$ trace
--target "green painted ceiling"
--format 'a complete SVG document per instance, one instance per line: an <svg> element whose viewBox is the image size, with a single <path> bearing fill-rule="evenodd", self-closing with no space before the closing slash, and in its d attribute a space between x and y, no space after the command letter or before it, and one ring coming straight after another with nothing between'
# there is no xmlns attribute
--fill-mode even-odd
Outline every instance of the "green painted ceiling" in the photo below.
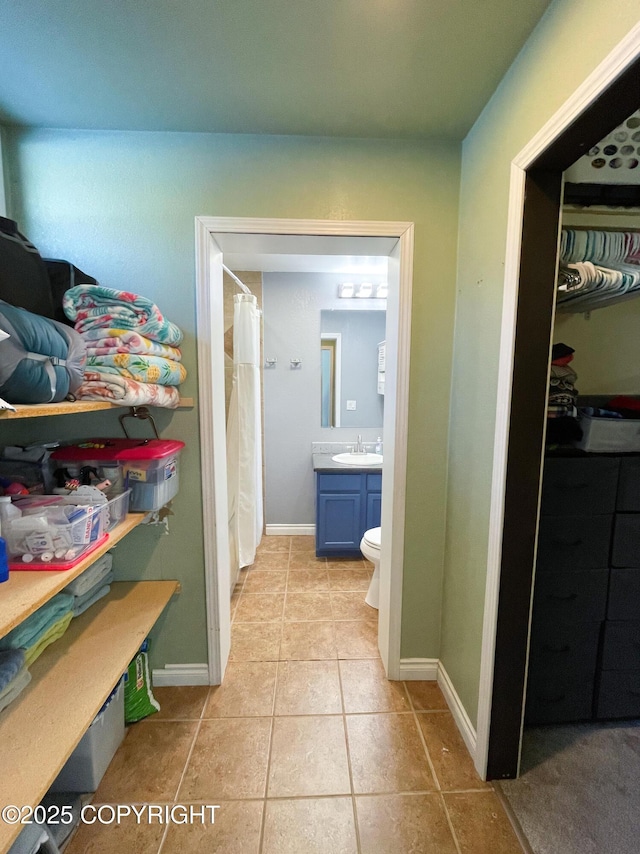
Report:
<svg viewBox="0 0 640 854"><path fill-rule="evenodd" d="M65 128L423 138L432 136L463 138L548 5L550 0L0 0L0 123Z"/></svg>

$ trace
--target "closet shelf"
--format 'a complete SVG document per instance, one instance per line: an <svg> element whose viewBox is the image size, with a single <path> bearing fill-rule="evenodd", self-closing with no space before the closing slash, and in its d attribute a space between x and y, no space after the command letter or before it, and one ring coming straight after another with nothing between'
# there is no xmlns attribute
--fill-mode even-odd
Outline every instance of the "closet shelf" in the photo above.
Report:
<svg viewBox="0 0 640 854"><path fill-rule="evenodd" d="M130 408L116 403L111 403L95 400L97 401L64 401L57 403L25 405L15 405L15 411L5 410L0 410L0 420L21 419L35 417L66 415L72 415L80 413L104 410ZM178 409L193 408L194 404L194 397L181 397Z"/></svg>
<svg viewBox="0 0 640 854"><path fill-rule="evenodd" d="M110 532L106 541L71 570L63 571L11 571L9 580L0 586L0 637L4 636L27 617L50 599L97 560L144 520L145 513L129 513L125 519Z"/></svg>
<svg viewBox="0 0 640 854"><path fill-rule="evenodd" d="M50 786L178 587L177 581L116 582L108 595L72 621L63 637L48 647L30 669L32 680L18 698L0 716L0 804L37 805ZM10 825L0 822L0 852L6 852L21 829L21 825Z"/></svg>

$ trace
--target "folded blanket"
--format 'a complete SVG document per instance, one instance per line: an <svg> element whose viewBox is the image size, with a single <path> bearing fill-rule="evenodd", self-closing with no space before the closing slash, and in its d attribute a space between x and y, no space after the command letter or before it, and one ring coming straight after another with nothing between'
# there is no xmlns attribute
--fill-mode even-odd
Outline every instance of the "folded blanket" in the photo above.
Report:
<svg viewBox="0 0 640 854"><path fill-rule="evenodd" d="M82 333L85 341L87 355L112 355L118 353L138 354L159 356L177 362L182 361L182 354L179 348L160 343L131 330L112 328L95 328Z"/></svg>
<svg viewBox="0 0 640 854"><path fill-rule="evenodd" d="M25 662L29 667L35 661L48 646L61 637L66 631L73 616L71 610L55 622L39 637L35 643L26 649Z"/></svg>
<svg viewBox="0 0 640 854"><path fill-rule="evenodd" d="M32 678L25 664L10 684L0 695L0 712L2 711L14 701L29 683Z"/></svg>
<svg viewBox="0 0 640 854"><path fill-rule="evenodd" d="M66 291L63 298L63 309L68 318L75 322L75 329L81 333L97 328L119 328L133 330L155 341L177 347L181 343L183 335L180 329L164 317L157 306L149 299L137 294L96 285L78 285Z"/></svg>
<svg viewBox="0 0 640 854"><path fill-rule="evenodd" d="M59 593L46 603L0 640L0 649L16 649L20 648L27 649L33 645L55 622L71 611L73 604L73 596L63 593Z"/></svg>
<svg viewBox="0 0 640 854"><path fill-rule="evenodd" d="M96 370L101 373L116 373L126 378L145 383L154 383L165 386L177 386L186 379L186 370L182 364L162 357L137 354L118 353L113 355L87 357L86 366L87 371Z"/></svg>
<svg viewBox="0 0 640 854"><path fill-rule="evenodd" d="M93 371L85 372L83 385L73 394L79 400L101 400L126 406L137 406L148 405L175 409L179 404L179 392L176 386L163 386L156 384L142 383L114 374Z"/></svg>
<svg viewBox="0 0 640 854"><path fill-rule="evenodd" d="M83 613L96 602L105 596L110 592L110 583L105 583L81 597L77 598L76 603L73 609L73 616L76 617ZM113 580L113 575L111 572L110 576L109 581Z"/></svg>
<svg viewBox="0 0 640 854"><path fill-rule="evenodd" d="M23 649L13 649L0 652L0 698L5 689L14 679L16 675L24 665L25 656Z"/></svg>
<svg viewBox="0 0 640 854"><path fill-rule="evenodd" d="M69 584L64 588L63 592L73 595L75 597L81 597L100 583L104 583L103 579L112 571L113 557L111 553L106 553Z"/></svg>

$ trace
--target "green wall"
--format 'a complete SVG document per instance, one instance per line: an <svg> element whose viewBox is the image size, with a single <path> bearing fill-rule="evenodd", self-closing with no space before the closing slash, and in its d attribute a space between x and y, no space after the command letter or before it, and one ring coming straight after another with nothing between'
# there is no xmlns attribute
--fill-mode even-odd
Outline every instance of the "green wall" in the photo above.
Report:
<svg viewBox="0 0 640 854"><path fill-rule="evenodd" d="M597 0L557 0L548 10L464 142L461 181L456 320L455 325L445 559L441 659L471 720L476 721L487 560L490 500L510 168L511 161L601 61L632 28L640 18L637 0L620 0L610 12Z"/></svg>
<svg viewBox="0 0 640 854"><path fill-rule="evenodd" d="M404 604L401 654L406 657L435 657L439 655L448 417L455 282L455 262L460 150L458 144L290 137L98 132L11 129L4 135L9 167L10 213L44 255L68 258L105 285L138 291L154 298L164 312L185 330L184 360L190 372L182 394L197 395L195 331L194 220L195 215L414 221L416 228L412 335ZM152 528L134 531L118 548L117 571L120 578L179 577L183 594L170 605L155 633L154 664L206 661L205 608L197 410L164 414L165 435L185 440L180 494L174 502L169 537ZM71 419L64 431L73 434L118 431L114 414L103 418ZM57 435L63 426L57 421L38 425L39 435Z"/></svg>

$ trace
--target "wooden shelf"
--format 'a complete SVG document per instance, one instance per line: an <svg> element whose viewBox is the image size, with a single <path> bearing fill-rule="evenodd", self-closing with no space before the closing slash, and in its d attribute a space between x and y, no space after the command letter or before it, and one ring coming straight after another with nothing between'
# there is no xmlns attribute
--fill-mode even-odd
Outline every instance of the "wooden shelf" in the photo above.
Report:
<svg viewBox="0 0 640 854"><path fill-rule="evenodd" d="M15 411L7 410L0 410L0 420L22 419L33 417L43 417L74 414L111 409L121 409L130 407L99 401L63 401L58 403L27 405L16 405ZM194 408L194 398L180 397L179 408Z"/></svg>
<svg viewBox="0 0 640 854"><path fill-rule="evenodd" d="M71 570L61 571L11 571L9 581L4 583L0 587L0 638L6 634L83 572L131 531L140 524L145 517L145 513L129 513L124 521L118 525L110 532L107 540L98 548Z"/></svg>
<svg viewBox="0 0 640 854"><path fill-rule="evenodd" d="M112 585L111 593L72 621L65 635L49 647L31 667L32 681L17 699L0 715L0 805L37 805L50 786L135 654L178 586L176 581L147 581L138 583L120 582ZM0 852L6 852L21 829L19 825L8 825L0 821Z"/></svg>

